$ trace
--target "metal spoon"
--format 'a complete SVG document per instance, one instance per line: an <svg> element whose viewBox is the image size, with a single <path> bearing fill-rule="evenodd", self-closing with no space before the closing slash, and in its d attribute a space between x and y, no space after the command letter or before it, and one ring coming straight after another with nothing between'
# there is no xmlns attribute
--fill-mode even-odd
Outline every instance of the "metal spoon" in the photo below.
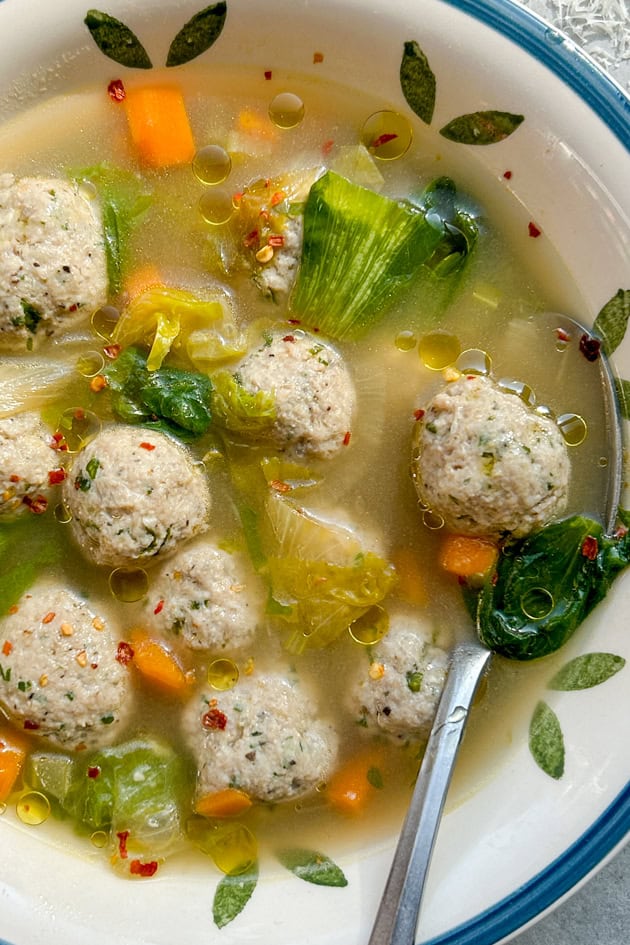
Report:
<svg viewBox="0 0 630 945"><path fill-rule="evenodd" d="M447 793L472 703L482 678L489 666L492 653L475 637L456 645L452 652L448 676L436 714L407 814L401 832L386 885L368 945L413 945L425 883ZM603 420L605 425L608 456L606 490L603 504L605 525L608 535L614 531L622 484L622 434L612 371L605 354L600 350L598 358L600 377ZM553 313L554 325L573 337L592 337L588 329L570 317Z"/></svg>

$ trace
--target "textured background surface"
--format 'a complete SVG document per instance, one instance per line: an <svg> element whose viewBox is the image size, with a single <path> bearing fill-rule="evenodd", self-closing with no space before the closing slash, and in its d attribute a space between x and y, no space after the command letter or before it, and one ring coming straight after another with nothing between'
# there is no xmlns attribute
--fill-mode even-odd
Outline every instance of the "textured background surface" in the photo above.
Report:
<svg viewBox="0 0 630 945"><path fill-rule="evenodd" d="M581 888L552 912L513 940L513 945L626 945L630 942L630 844ZM599 65L605 69L626 92L630 94L630 5L624 0L520 0L523 5L565 32L571 40L582 47Z"/></svg>

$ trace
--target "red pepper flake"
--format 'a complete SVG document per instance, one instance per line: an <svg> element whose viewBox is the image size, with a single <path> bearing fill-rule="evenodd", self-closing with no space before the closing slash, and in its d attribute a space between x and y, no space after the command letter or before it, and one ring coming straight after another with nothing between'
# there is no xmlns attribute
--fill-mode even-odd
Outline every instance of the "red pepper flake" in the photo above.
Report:
<svg viewBox="0 0 630 945"><path fill-rule="evenodd" d="M100 776L101 771L100 766L96 765L94 766L89 766L87 769L87 776L92 779L94 779Z"/></svg>
<svg viewBox="0 0 630 945"><path fill-rule="evenodd" d="M301 320L297 319L287 319L288 323L296 326L301 324Z"/></svg>
<svg viewBox="0 0 630 945"><path fill-rule="evenodd" d="M599 548L597 539L592 536L587 536L584 540L581 547L581 554L589 560L595 560L597 557Z"/></svg>
<svg viewBox="0 0 630 945"><path fill-rule="evenodd" d="M48 612L42 619L42 624L47 624L51 623L54 619L56 615L55 612Z"/></svg>
<svg viewBox="0 0 630 945"><path fill-rule="evenodd" d="M127 842L129 835L129 830L117 832L119 854L122 859L126 859L128 857Z"/></svg>
<svg viewBox="0 0 630 945"><path fill-rule="evenodd" d="M380 147L389 142L398 138L398 134L394 133L383 133L378 137L371 143L371 147L376 149Z"/></svg>
<svg viewBox="0 0 630 945"><path fill-rule="evenodd" d="M78 309L78 304L74 303L68 306L68 311L71 312L76 312Z"/></svg>
<svg viewBox="0 0 630 945"><path fill-rule="evenodd" d="M345 446L349 445L351 438L351 432L347 431L344 436L342 441L344 446Z"/></svg>
<svg viewBox="0 0 630 945"><path fill-rule="evenodd" d="M148 451L152 451L156 448L154 444L151 443L146 441L142 441L139 445L140 445L140 447Z"/></svg>
<svg viewBox="0 0 630 945"><path fill-rule="evenodd" d="M115 79L110 82L107 89L108 94L111 100L117 103L123 102L126 97L126 93L122 79Z"/></svg>
<svg viewBox="0 0 630 945"><path fill-rule="evenodd" d="M272 79L272 70L265 70L264 75L265 80L269 80L268 81Z"/></svg>
<svg viewBox="0 0 630 945"><path fill-rule="evenodd" d="M283 191L275 191L270 200L270 204L272 207L276 206L280 203L285 199L286 195Z"/></svg>
<svg viewBox="0 0 630 945"><path fill-rule="evenodd" d="M65 439L64 434L59 431L52 434L52 438L53 442L50 444L52 449L63 451L67 451L68 448Z"/></svg>
<svg viewBox="0 0 630 945"><path fill-rule="evenodd" d="M325 141L322 146L322 153L325 157L331 152L334 145L334 139L330 138Z"/></svg>
<svg viewBox="0 0 630 945"><path fill-rule="evenodd" d="M506 170L503 174L504 179L509 180L512 178L512 171L510 170Z"/></svg>
<svg viewBox="0 0 630 945"><path fill-rule="evenodd" d="M10 655L13 649L13 645L9 640L5 640L3 644L2 651L3 655L8 656Z"/></svg>
<svg viewBox="0 0 630 945"><path fill-rule="evenodd" d="M232 200L235 207L239 206L243 198L244 194L243 192L235 192L232 196Z"/></svg>
<svg viewBox="0 0 630 945"><path fill-rule="evenodd" d="M246 248L250 248L258 243L259 237L259 230L255 229L245 236L243 240L243 244Z"/></svg>
<svg viewBox="0 0 630 945"><path fill-rule="evenodd" d="M17 604L13 604L9 608L7 612L8 614L12 615L18 612L19 608Z"/></svg>
<svg viewBox="0 0 630 945"><path fill-rule="evenodd" d="M66 477L66 471L62 468L57 469L48 471L48 481L51 486L58 484L64 481Z"/></svg>
<svg viewBox="0 0 630 945"><path fill-rule="evenodd" d="M48 500L43 495L39 495L34 498L27 496L23 496L22 501L29 509L34 514L42 514L46 512L48 505Z"/></svg>
<svg viewBox="0 0 630 945"><path fill-rule="evenodd" d="M588 362L594 362L599 358L601 349L601 344L600 340L587 334L583 334L579 343L579 349Z"/></svg>
<svg viewBox="0 0 630 945"><path fill-rule="evenodd" d="M104 355L111 360L115 360L120 355L122 348L121 344L114 343L106 346L103 349Z"/></svg>
<svg viewBox="0 0 630 945"><path fill-rule="evenodd" d="M99 664L97 663L91 663L90 666L92 670L96 670L97 669Z"/></svg>
<svg viewBox="0 0 630 945"><path fill-rule="evenodd" d="M99 374L92 378L89 385L90 389L93 393L99 393L108 386L108 381L105 375Z"/></svg>
<svg viewBox="0 0 630 945"><path fill-rule="evenodd" d="M40 724L33 720L29 719L25 719L23 725L23 729L30 731L36 731L40 728Z"/></svg>
<svg viewBox="0 0 630 945"><path fill-rule="evenodd" d="M565 330L561 328L556 328L556 334L557 340L564 343L568 343L571 339L569 333L565 331Z"/></svg>
<svg viewBox="0 0 630 945"><path fill-rule="evenodd" d="M158 615L163 609L164 605L164 601L162 598L157 604L154 610L154 615Z"/></svg>
<svg viewBox="0 0 630 945"><path fill-rule="evenodd" d="M270 214L268 210L263 208L259 212L259 218L262 219L263 223L265 223L269 222L270 218Z"/></svg>
<svg viewBox="0 0 630 945"><path fill-rule="evenodd" d="M269 482L270 488L280 493L285 493L290 492L292 488L290 484L281 480L274 479Z"/></svg>
<svg viewBox="0 0 630 945"><path fill-rule="evenodd" d="M76 408L74 412L74 419L81 421L85 419L85 412L83 408Z"/></svg>
<svg viewBox="0 0 630 945"><path fill-rule="evenodd" d="M137 875L144 877L151 877L158 871L158 865L157 861L142 862L136 859L130 862L130 874Z"/></svg>
<svg viewBox="0 0 630 945"><path fill-rule="evenodd" d="M10 477L10 482L15 483L19 482L20 480L20 476L16 474L12 474Z"/></svg>
<svg viewBox="0 0 630 945"><path fill-rule="evenodd" d="M125 666L133 659L134 651L130 644L124 641L119 642L115 659L122 665Z"/></svg>
<svg viewBox="0 0 630 945"><path fill-rule="evenodd" d="M316 51L313 55L313 63L316 64L322 63L324 61L324 57L323 53Z"/></svg>
<svg viewBox="0 0 630 945"><path fill-rule="evenodd" d="M413 415L414 415L415 420L418 421L422 420L425 414L425 410L420 408L415 410Z"/></svg>
<svg viewBox="0 0 630 945"><path fill-rule="evenodd" d="M540 228L531 220L528 224L528 233L531 238L538 238L542 232Z"/></svg>
<svg viewBox="0 0 630 945"><path fill-rule="evenodd" d="M280 234L271 234L268 239L268 244L273 247L276 248L284 246L284 236Z"/></svg>
<svg viewBox="0 0 630 945"><path fill-rule="evenodd" d="M288 334L282 338L282 341L290 343L295 343L295 336L291 334Z"/></svg>
<svg viewBox="0 0 630 945"><path fill-rule="evenodd" d="M217 708L212 708L202 716L201 722L204 728L211 730L225 730L227 723L227 716Z"/></svg>

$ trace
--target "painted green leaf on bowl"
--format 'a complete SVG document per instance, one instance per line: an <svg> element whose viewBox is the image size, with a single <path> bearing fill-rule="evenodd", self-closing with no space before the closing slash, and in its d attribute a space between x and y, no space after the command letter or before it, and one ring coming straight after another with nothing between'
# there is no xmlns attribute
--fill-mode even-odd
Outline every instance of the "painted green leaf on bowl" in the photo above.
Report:
<svg viewBox="0 0 630 945"><path fill-rule="evenodd" d="M620 412L622 417L630 421L630 381L619 378L615 378L615 389Z"/></svg>
<svg viewBox="0 0 630 945"><path fill-rule="evenodd" d="M410 107L419 118L427 124L431 123L435 106L436 88L436 78L429 65L428 60L416 41L406 41L404 45L404 50L400 68L400 83L405 98Z"/></svg>
<svg viewBox="0 0 630 945"><path fill-rule="evenodd" d="M216 889L213 902L213 918L217 928L222 928L230 923L240 914L252 895L256 887L258 879L258 870L239 875L227 875L222 878Z"/></svg>
<svg viewBox="0 0 630 945"><path fill-rule="evenodd" d="M342 870L327 856L316 851L305 849L298 848L279 851L277 855L279 860L285 868L304 881L323 886L345 887L348 882Z"/></svg>
<svg viewBox="0 0 630 945"><path fill-rule="evenodd" d="M548 684L548 688L556 690L571 691L590 688L601 684L613 676L623 668L626 661L620 656L611 653L595 652L579 656L569 662L556 673Z"/></svg>
<svg viewBox="0 0 630 945"><path fill-rule="evenodd" d="M492 110L486 110L462 115L455 118L446 125L440 129L440 134L453 142L471 145L487 145L497 143L503 140L514 132L524 120L524 116L507 112Z"/></svg>
<svg viewBox="0 0 630 945"><path fill-rule="evenodd" d="M603 306L596 318L592 329L602 341L606 352L609 356L614 352L624 339L630 317L630 289L619 289L615 295Z"/></svg>
<svg viewBox="0 0 630 945"><path fill-rule="evenodd" d="M541 769L552 778L557 779L561 778L564 772L565 751L563 735L557 716L553 711L543 700L537 704L530 723L529 736L529 745L533 758Z"/></svg>
<svg viewBox="0 0 630 945"><path fill-rule="evenodd" d="M122 65L132 68L152 69L152 63L145 49L137 37L124 23L108 14L92 8L87 12L84 22L98 47L106 56Z"/></svg>
<svg viewBox="0 0 630 945"><path fill-rule="evenodd" d="M205 8L192 17L183 27L175 37L171 43L166 62L167 67L172 67L184 64L199 56L210 48L221 34L225 23L227 12L227 5L223 0Z"/></svg>

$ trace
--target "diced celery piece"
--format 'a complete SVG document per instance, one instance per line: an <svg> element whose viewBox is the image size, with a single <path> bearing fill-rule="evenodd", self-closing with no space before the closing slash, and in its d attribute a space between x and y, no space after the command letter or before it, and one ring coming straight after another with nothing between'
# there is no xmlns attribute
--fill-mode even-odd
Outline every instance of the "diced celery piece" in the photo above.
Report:
<svg viewBox="0 0 630 945"><path fill-rule="evenodd" d="M422 208L401 200L394 200L352 183L334 172L328 171L312 185L304 210L304 237L301 264L290 302L291 311L304 323L316 327L329 336L340 339L356 336L371 327L432 254L442 239L443 231L430 222Z"/></svg>
<svg viewBox="0 0 630 945"><path fill-rule="evenodd" d="M30 755L27 761L25 769L25 781L33 788L42 792L51 798L57 801L63 806L74 777L75 759L64 754L48 752L35 752Z"/></svg>

